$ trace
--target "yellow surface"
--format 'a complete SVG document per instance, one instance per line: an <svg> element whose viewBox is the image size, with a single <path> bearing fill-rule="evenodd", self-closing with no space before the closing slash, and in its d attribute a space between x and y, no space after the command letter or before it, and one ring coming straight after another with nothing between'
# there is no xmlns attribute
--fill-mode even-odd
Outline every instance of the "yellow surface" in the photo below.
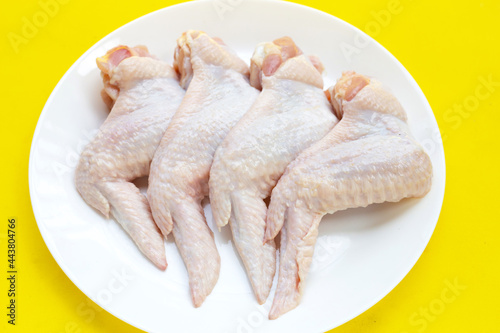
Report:
<svg viewBox="0 0 500 333"><path fill-rule="evenodd" d="M399 0L305 1L298 2L326 11L366 31L396 56L415 78L430 102L444 137L447 168L447 182L444 204L437 228L425 252L412 271L389 295L368 311L333 332L339 333L362 332L496 332L500 331L499 243L500 227L497 197L500 186L499 166L500 82L500 41L499 37L500 5L499 0L441 2L432 0ZM36 31L25 31L26 39L12 44L13 33L22 36L23 19L31 20L42 10L37 0L3 2L0 26L2 111L1 116L2 169L1 218L4 222L0 230L0 303L2 332L140 332L96 306L68 279L56 263L43 242L32 213L28 189L28 162L31 140L40 113L53 88L72 63L91 46L110 32L138 17L176 2L152 0L145 1L63 0L57 9L52 8L52 16ZM7 324L7 280L3 277L7 269L7 221L8 217L16 217L18 285L16 327ZM497 84L488 91L480 79L489 77ZM374 18L383 10L390 15L380 23ZM448 286L455 283L467 288L454 290Z"/></svg>

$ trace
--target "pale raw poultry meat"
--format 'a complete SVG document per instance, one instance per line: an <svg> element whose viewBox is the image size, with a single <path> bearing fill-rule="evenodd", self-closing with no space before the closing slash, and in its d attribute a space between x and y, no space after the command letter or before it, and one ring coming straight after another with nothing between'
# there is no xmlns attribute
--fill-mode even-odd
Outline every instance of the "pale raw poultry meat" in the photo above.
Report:
<svg viewBox="0 0 500 333"><path fill-rule="evenodd" d="M170 120L180 104L185 92L180 86L175 70L168 63L152 58L145 47L135 47L119 46L108 51L106 55L97 59L98 66L101 70L104 84L102 95L105 102L112 109L96 136L84 149L75 173L76 187L86 202L108 218L111 214L130 236L144 254L159 268L163 270L167 267L163 237L154 222L147 199L132 182L134 179L148 175L150 163Z"/></svg>
<svg viewBox="0 0 500 333"><path fill-rule="evenodd" d="M276 259L276 247L273 239L263 243L266 221L267 207L264 201L270 195L273 188L289 163L303 150L323 137L338 121L334 114L331 106L323 91L323 80L321 74L322 64L315 59L318 70L288 36L269 43L262 43L257 46L251 62L251 79L252 85L263 88L261 93L252 107L229 133L216 152L210 175L209 187L212 210L216 224L220 228L229 222L232 230L233 240L243 262L258 302L263 305L269 294L275 273Z"/></svg>
<svg viewBox="0 0 500 333"><path fill-rule="evenodd" d="M149 180L148 196L155 221L165 236L172 231L178 248L187 268L193 303L196 307L200 306L216 284L220 268L220 258L214 242L213 234L206 222L201 202L208 193L209 172L215 151L230 130L252 105L260 91L250 86L248 66L220 40L211 38L205 33L198 31L188 31L178 39L174 66L180 74L181 83L187 90L186 95L164 136L152 162Z"/></svg>
<svg viewBox="0 0 500 333"><path fill-rule="evenodd" d="M320 221L325 214L356 207L364 207L373 203L396 202L409 197L422 197L430 190L432 177L432 165L429 157L410 133L405 111L395 97L384 89L379 82L353 72L345 72L334 88L327 91L337 115L341 120L328 135L300 155L295 161L291 163L273 191L267 217L266 240L272 240L281 229L281 242L278 284L269 316L273 320L298 305L312 258Z"/></svg>

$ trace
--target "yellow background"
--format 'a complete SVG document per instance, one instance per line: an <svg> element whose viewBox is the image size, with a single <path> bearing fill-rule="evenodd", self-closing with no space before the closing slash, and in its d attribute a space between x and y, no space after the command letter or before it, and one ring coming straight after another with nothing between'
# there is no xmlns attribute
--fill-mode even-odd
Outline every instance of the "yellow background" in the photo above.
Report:
<svg viewBox="0 0 500 333"><path fill-rule="evenodd" d="M500 186L499 161L500 86L493 87L488 97L482 97L477 105L473 103L480 83L479 78L492 76L493 81L500 82L500 4L498 0L470 1L400 0L402 12L391 15L390 22L376 30L370 28L376 20L373 13L391 8L391 0L298 1L332 14L367 32L396 56L414 77L429 100L443 134L447 167L447 180L444 204L436 230L426 250L412 271L390 294L368 311L333 331L337 333L364 332L500 332L499 274L500 242L498 190ZM3 2L0 24L1 90L1 110L2 177L0 240L0 277L7 270L6 245L7 218L17 217L18 253L18 273L17 326L6 325L7 286L5 277L0 279L1 328L9 332L135 332L139 331L104 311L94 304L65 276L48 251L38 230L31 208L28 187L28 162L31 140L40 113L51 92L61 77L78 57L104 36L133 19L177 2L156 0L140 1L65 0L53 18L15 52L8 38L9 31L20 35L23 17L32 18L41 8L37 0ZM467 288L442 308L437 307L443 291L456 280ZM418 312L433 306L440 313L416 323L415 318L424 318ZM468 107L461 114L453 111L454 104Z"/></svg>

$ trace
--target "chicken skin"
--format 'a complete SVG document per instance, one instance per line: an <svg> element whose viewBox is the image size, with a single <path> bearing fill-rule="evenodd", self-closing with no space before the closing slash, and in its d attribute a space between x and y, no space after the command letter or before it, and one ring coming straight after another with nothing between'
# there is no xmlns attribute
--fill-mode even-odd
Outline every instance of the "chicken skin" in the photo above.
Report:
<svg viewBox="0 0 500 333"><path fill-rule="evenodd" d="M96 136L84 149L75 172L75 181L77 189L85 201L106 217L113 216L130 236L145 256L159 268L163 270L167 267L163 238L154 222L147 199L132 182L135 179L149 174L149 167L155 151L171 119L181 102L185 92L180 86L176 73L172 67L165 62L152 58L145 47L135 47L119 46L108 51L106 55L96 60L101 71L104 85L102 96L107 105L112 109Z"/></svg>
<svg viewBox="0 0 500 333"><path fill-rule="evenodd" d="M149 180L148 197L155 221L165 236L172 232L178 248L187 268L192 298L195 307L199 307L216 284L220 269L220 258L214 242L213 234L206 222L201 203L202 199L208 195L209 173L215 151L230 130L252 105L260 91L250 86L248 66L220 40L211 38L205 33L198 31L187 31L177 41L174 67L180 75L181 85L187 89L186 95L163 138L153 160Z"/></svg>
<svg viewBox="0 0 500 333"><path fill-rule="evenodd" d="M273 239L281 229L281 246L278 284L269 316L273 319L298 306L311 261L321 219L326 214L350 208L363 207L373 203L396 202L409 197L422 197L430 190L432 179L432 165L429 157L409 132L406 113L394 96L382 88L380 83L353 72L346 72L334 87L327 92L337 115L341 120L324 138L306 150L289 166L273 191L267 217L266 235L265 240Z"/></svg>
<svg viewBox="0 0 500 333"><path fill-rule="evenodd" d="M287 166L299 153L324 136L338 121L334 114L331 106L323 91L323 80L320 72L288 36L269 43L262 43L257 46L251 62L251 81L254 86L261 87L262 91L252 107L229 133L216 152L210 175L209 187L212 210L218 228L230 223L235 245L244 264L258 303L263 304L268 296L272 285L276 264L276 247L273 239L263 243L266 221L267 207L264 201L270 195L273 188Z"/></svg>

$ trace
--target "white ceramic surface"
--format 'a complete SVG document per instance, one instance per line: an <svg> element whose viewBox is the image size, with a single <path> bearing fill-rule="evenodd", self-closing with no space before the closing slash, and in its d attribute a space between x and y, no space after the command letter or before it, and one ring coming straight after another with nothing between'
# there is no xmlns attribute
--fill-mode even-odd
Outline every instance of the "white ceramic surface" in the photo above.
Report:
<svg viewBox="0 0 500 333"><path fill-rule="evenodd" d="M335 17L307 7L279 1L198 1L166 8L137 19L105 37L84 54L67 72L52 93L40 117L32 143L29 170L29 182L32 205L39 228L50 251L67 276L91 299L117 317L143 330L155 332L321 332L334 328L362 313L390 292L405 276L421 255L432 234L439 216L444 193L445 177L444 153L436 121L423 93L405 68L384 48L359 30ZM266 305L260 306L256 303L242 265L233 247L228 226L214 235L223 262L218 284L201 308L196 309L192 306L185 267L171 238L166 243L168 269L164 272L157 269L141 254L124 231L112 220L107 220L85 203L76 191L73 180L74 170L81 151L106 117L107 111L100 97L101 81L94 59L118 44L144 44L158 57L171 62L176 39L187 29L199 29L221 38L247 61L257 43L288 35L292 37L305 53L318 55L326 67L325 87L332 85L344 70L353 70L379 79L395 94L407 111L412 132L429 152L434 168L433 187L426 197L393 204L373 205L364 209L354 209L326 216L322 222L312 267L300 306L275 321L268 321L267 316L274 289ZM209 225L214 229L209 204L205 210ZM349 53L353 46L358 52Z"/></svg>

